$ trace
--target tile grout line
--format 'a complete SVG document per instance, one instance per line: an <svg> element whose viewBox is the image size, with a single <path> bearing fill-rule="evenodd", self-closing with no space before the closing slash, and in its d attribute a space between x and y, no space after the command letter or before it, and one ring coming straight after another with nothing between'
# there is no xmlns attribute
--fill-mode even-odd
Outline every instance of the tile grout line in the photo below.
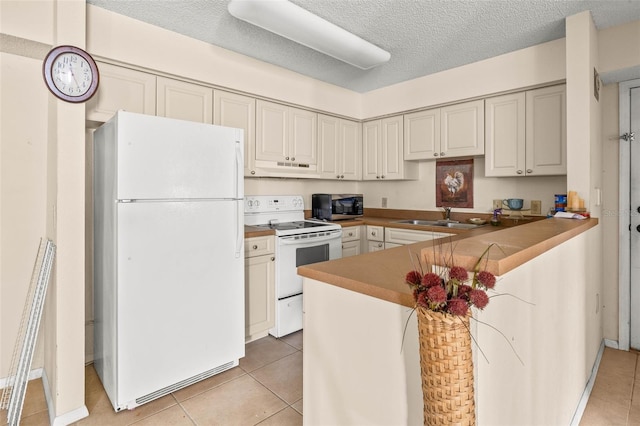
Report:
<svg viewBox="0 0 640 426"><path fill-rule="evenodd" d="M626 424L628 425L633 404L633 400L635 396L636 380L636 375L638 371L638 354L636 354L636 356L633 375L632 382L632 386L631 399L628 410L627 409Z"/></svg>

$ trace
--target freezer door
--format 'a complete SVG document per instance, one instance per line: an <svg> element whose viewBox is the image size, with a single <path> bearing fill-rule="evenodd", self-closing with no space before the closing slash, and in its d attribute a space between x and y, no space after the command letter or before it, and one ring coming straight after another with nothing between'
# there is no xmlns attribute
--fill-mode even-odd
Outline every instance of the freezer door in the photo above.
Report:
<svg viewBox="0 0 640 426"><path fill-rule="evenodd" d="M241 202L225 201L204 202L143 202L118 204L117 281L117 398L119 404L123 404L244 356L244 254L237 258L235 253L237 208L242 208Z"/></svg>
<svg viewBox="0 0 640 426"><path fill-rule="evenodd" d="M241 129L237 129L119 111L115 118L117 126L116 136L117 152L117 199L198 199L243 198L243 134Z"/></svg>

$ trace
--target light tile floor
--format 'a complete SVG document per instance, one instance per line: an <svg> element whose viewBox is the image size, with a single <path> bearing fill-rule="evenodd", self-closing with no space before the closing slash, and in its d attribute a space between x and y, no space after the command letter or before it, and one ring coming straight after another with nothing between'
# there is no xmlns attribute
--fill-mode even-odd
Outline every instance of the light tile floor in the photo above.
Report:
<svg viewBox="0 0 640 426"><path fill-rule="evenodd" d="M269 336L246 345L245 357L240 360L239 366L131 410L115 413L93 366L88 364L85 369L85 401L90 415L74 424L79 425L174 425L178 426L187 425L302 425L302 331L277 339ZM21 426L45 426L50 425L41 378L29 382L21 419ZM6 424L6 410L0 412L0 424Z"/></svg>
<svg viewBox="0 0 640 426"><path fill-rule="evenodd" d="M114 412L92 365L88 365L85 372L86 402L90 415L75 424L80 425L217 425L302 425L302 331L278 340L270 336L248 344L246 348L246 355L237 367L132 410L118 413ZM594 385L580 424L581 426L640 425L640 370L638 366L640 353L605 348ZM23 410L21 426L48 426L49 421L42 383L40 379L29 382ZM6 411L1 411L0 417L2 424L6 424Z"/></svg>
<svg viewBox="0 0 640 426"><path fill-rule="evenodd" d="M631 425L640 425L640 370L638 365L640 353L633 351L628 352L605 348L591 394L579 426Z"/></svg>

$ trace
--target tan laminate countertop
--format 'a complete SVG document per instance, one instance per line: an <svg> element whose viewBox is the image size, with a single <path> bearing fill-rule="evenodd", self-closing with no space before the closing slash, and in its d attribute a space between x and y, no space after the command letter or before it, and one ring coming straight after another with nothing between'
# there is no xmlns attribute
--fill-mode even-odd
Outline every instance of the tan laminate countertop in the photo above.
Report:
<svg viewBox="0 0 640 426"><path fill-rule="evenodd" d="M444 232L454 234L466 233L468 230L463 230L448 228L406 224L398 223L399 218L373 217L369 216L351 220L344 220L332 222L340 225L344 228L363 225L369 225L417 230L425 231ZM274 230L267 230L248 225L245 225L245 238L250 238L268 235L275 235ZM488 225L478 229L490 228Z"/></svg>
<svg viewBox="0 0 640 426"><path fill-rule="evenodd" d="M449 247L454 246L454 264L471 269L478 258L490 244L496 244L500 249L493 247L490 251L490 260L486 269L497 275L501 275L519 266L550 249L599 224L597 219L581 220L552 218L507 228L486 226L462 233L454 237L442 238L438 240L422 242L325 262L302 266L297 269L299 275L409 307L413 307L415 303L409 287L405 282L406 273L413 269L418 257L422 255L436 260L436 264L442 264L440 253L450 253Z"/></svg>

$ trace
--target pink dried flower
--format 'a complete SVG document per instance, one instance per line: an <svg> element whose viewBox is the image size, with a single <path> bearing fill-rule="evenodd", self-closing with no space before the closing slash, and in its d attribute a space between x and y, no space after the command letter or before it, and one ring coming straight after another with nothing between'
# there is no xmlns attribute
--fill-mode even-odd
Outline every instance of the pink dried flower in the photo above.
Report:
<svg viewBox="0 0 640 426"><path fill-rule="evenodd" d="M439 304L446 302L447 298L447 294L444 288L440 286L433 286L428 289L426 293L429 300L434 303Z"/></svg>
<svg viewBox="0 0 640 426"><path fill-rule="evenodd" d="M417 306L418 305L427 308L429 307L429 302L427 296L427 292L423 291L422 292L418 292L416 299Z"/></svg>
<svg viewBox="0 0 640 426"><path fill-rule="evenodd" d="M486 293L482 290L476 289L472 289L469 295L469 301L475 306L480 309L483 309L489 303L489 299Z"/></svg>
<svg viewBox="0 0 640 426"><path fill-rule="evenodd" d="M458 297L462 298L466 298L465 297L472 289L470 286L466 285L463 284L458 287Z"/></svg>
<svg viewBox="0 0 640 426"><path fill-rule="evenodd" d="M490 289L494 287L496 282L496 280L495 276L491 273L487 271L480 271L477 275L476 277L478 282L485 287Z"/></svg>
<svg viewBox="0 0 640 426"><path fill-rule="evenodd" d="M428 272L430 273L425 274L423 278L422 279L422 285L423 285L428 288L435 286L441 286L442 282L441 277L436 274L432 272Z"/></svg>
<svg viewBox="0 0 640 426"><path fill-rule="evenodd" d="M447 309L450 314L464 316L467 314L468 309L468 305L466 301L462 299L458 298L454 298L449 301L447 305Z"/></svg>
<svg viewBox="0 0 640 426"><path fill-rule="evenodd" d="M418 285L420 284L422 279L422 275L417 271L411 271L406 274L406 279L405 277L406 282L412 285Z"/></svg>
<svg viewBox="0 0 640 426"><path fill-rule="evenodd" d="M462 267L458 266L453 266L452 268L451 266L449 273L449 277L452 279L458 280L459 282L463 282L468 279L468 274L467 270Z"/></svg>

